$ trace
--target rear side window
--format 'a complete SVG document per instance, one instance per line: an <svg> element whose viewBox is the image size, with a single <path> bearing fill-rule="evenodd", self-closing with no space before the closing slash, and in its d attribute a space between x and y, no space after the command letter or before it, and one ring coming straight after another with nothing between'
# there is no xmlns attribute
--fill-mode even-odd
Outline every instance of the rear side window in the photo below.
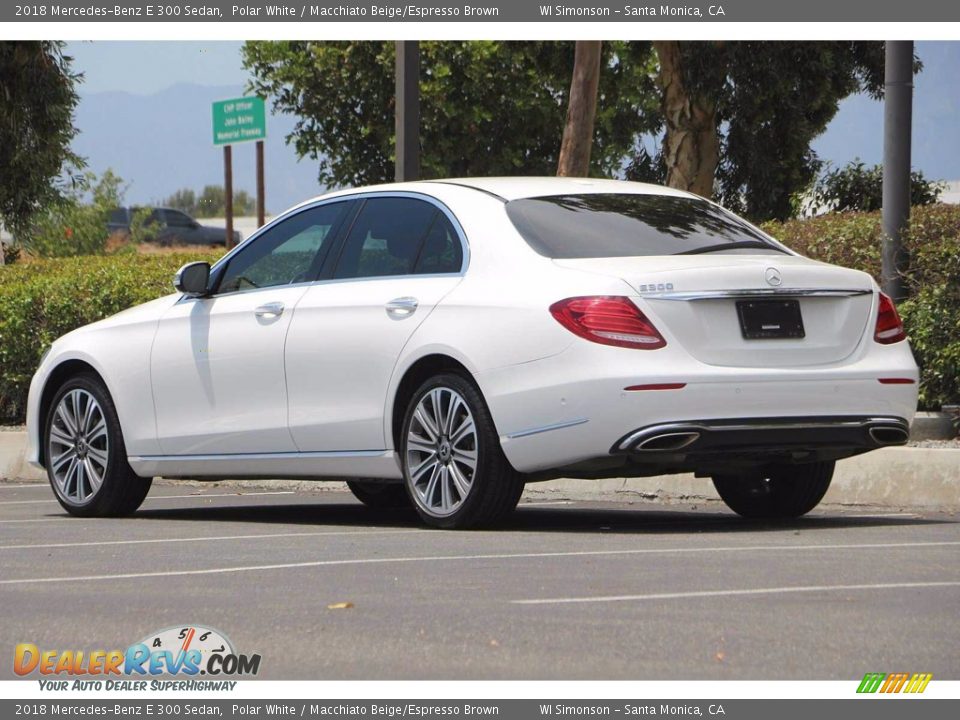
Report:
<svg viewBox="0 0 960 720"><path fill-rule="evenodd" d="M506 203L507 215L521 235L536 252L549 258L568 259L664 255L726 251L751 252L784 252L764 235L736 216L704 200L682 197L636 194L587 194L520 199Z"/></svg>
<svg viewBox="0 0 960 720"><path fill-rule="evenodd" d="M363 278L459 271L462 260L462 250L459 239L446 217L432 204L412 198L382 197L367 200L355 221L344 244L334 275L338 279Z"/></svg>
<svg viewBox="0 0 960 720"><path fill-rule="evenodd" d="M454 273L461 271L463 259L463 251L460 239L452 224L443 212L437 210L432 224L421 249L414 271L417 274Z"/></svg>

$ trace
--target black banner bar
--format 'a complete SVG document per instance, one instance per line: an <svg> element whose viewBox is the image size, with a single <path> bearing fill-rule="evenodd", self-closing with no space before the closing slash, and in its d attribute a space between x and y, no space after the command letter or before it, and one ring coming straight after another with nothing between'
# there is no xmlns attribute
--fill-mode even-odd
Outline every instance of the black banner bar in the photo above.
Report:
<svg viewBox="0 0 960 720"><path fill-rule="evenodd" d="M654 3L647 0L605 0L581 2L551 2L547 0L418 0L412 3L401 0L315 0L311 2L267 2L263 0L186 2L179 0L144 2L140 0L65 0L61 2L3 3L0 9L0 22L378 22L542 22L557 23L608 22L619 23L686 22L960 22L960 3L940 0L914 0L908 3L891 0L807 0L792 2L774 2L770 0L716 0L707 3L687 2Z"/></svg>
<svg viewBox="0 0 960 720"><path fill-rule="evenodd" d="M391 720L406 718L417 720L456 720L494 717L498 720L573 720L577 718L636 718L643 717L700 718L731 720L806 720L818 717L881 720L898 720L908 715L913 720L937 720L958 715L960 700L884 698L829 700L758 699L752 700L653 700L649 699L603 700L434 700L430 699L370 700L313 700L173 699L163 698L82 700L66 699L0 700L0 718L43 717L238 718L290 717L313 720L320 718Z"/></svg>

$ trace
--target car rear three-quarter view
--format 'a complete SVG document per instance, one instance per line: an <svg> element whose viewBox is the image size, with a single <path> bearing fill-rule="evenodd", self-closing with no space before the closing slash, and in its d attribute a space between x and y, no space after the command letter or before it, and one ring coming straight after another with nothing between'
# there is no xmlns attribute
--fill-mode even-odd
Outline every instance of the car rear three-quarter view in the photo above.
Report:
<svg viewBox="0 0 960 720"><path fill-rule="evenodd" d="M373 507L412 505L428 525L453 528L490 525L514 509L526 482L562 477L599 478L691 473L712 480L727 506L747 517L796 517L816 507L829 486L836 461L888 445L905 444L917 402L917 369L896 309L867 274L803 258L741 219L703 198L660 187L615 181L548 178L489 178L404 183L330 193L286 212L216 263L187 265L177 276L177 293L76 331L55 342L31 385L28 420L32 461L46 467L55 494L69 513L112 516L135 510L155 476L209 479L278 477L346 479L357 498Z"/></svg>

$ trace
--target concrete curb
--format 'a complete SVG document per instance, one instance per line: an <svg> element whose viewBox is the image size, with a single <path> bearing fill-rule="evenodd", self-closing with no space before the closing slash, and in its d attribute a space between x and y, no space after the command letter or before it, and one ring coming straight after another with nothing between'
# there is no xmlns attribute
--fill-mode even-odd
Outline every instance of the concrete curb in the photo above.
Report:
<svg viewBox="0 0 960 720"><path fill-rule="evenodd" d="M831 504L931 508L960 508L960 448L895 447L883 449L839 462L832 485L823 502ZM563 479L527 485L526 497L540 499L662 501L719 501L710 480L687 474L646 478L594 480ZM0 481L46 481L46 475L25 463L26 432L0 431ZM296 489L344 489L343 483L318 483L299 481L268 481L270 487ZM259 481L227 481L228 486L250 487Z"/></svg>

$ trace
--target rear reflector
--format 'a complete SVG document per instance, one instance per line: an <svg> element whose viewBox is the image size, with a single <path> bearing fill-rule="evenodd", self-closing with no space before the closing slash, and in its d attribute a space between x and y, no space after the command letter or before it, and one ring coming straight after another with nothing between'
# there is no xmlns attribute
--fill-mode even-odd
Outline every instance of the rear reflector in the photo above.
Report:
<svg viewBox="0 0 960 720"><path fill-rule="evenodd" d="M550 312L559 323L575 334L590 341L602 344L637 349L657 349L666 346L666 341L638 307L628 297L614 296L596 296L592 297L575 297L559 301L550 306Z"/></svg>
<svg viewBox="0 0 960 720"><path fill-rule="evenodd" d="M880 378L878 379L881 384L913 384L916 382L910 378Z"/></svg>
<svg viewBox="0 0 960 720"><path fill-rule="evenodd" d="M879 296L879 306L874 338L879 344L892 344L904 340L906 336L903 324L890 297L881 292Z"/></svg>
<svg viewBox="0 0 960 720"><path fill-rule="evenodd" d="M657 384L648 384L629 386L623 389L627 391L666 390L670 390L681 389L685 387L687 383L661 383Z"/></svg>

